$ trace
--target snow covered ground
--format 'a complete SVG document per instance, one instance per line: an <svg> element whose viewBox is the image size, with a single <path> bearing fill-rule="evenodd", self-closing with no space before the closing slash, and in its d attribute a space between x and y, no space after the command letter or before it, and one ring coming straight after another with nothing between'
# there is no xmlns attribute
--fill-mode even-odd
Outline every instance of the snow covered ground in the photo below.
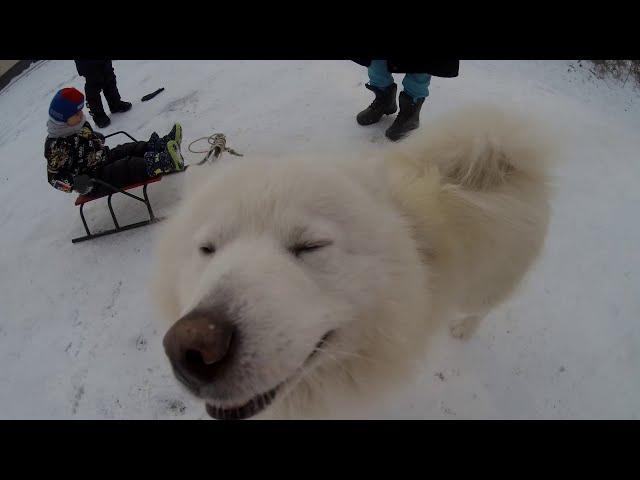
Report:
<svg viewBox="0 0 640 480"><path fill-rule="evenodd" d="M574 61L463 61L459 79L434 79L422 116L423 120L470 101L493 101L508 107L546 110L549 121L561 131L567 145L556 173L552 222L543 255L514 298L490 315L469 342L454 341L444 330L433 340L417 381L357 415L361 418L550 418L640 418L640 410L640 174L640 98L632 86L598 80ZM157 225L74 245L70 240L84 232L72 195L65 195L47 185L43 145L48 106L54 91L66 86L84 87L72 61L46 61L33 66L0 92L0 419L206 419L202 404L187 396L172 377L160 345L164 327L154 321L147 293L151 248ZM163 135L176 120L184 125L185 143L216 131L226 133L230 146L245 154L326 148L358 149L385 142L383 133L391 118L369 128L357 127L353 116L371 101L364 68L346 61L119 61L114 63L123 97L135 104L130 112L113 116L107 133L123 129L144 140L155 130ZM167 214L179 198L181 178L178 174L150 187L150 197L158 215ZM97 228L111 227L104 200L87 205L88 222ZM118 197L113 206L129 221L144 217L144 210ZM140 97L160 87L167 89L152 101L140 103ZM186 154L187 162L201 159L201 155Z"/></svg>

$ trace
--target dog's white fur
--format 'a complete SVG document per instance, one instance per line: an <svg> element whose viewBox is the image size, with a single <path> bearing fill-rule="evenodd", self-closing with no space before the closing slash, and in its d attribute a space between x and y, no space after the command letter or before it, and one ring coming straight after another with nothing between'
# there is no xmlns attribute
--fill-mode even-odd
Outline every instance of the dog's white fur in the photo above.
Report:
<svg viewBox="0 0 640 480"><path fill-rule="evenodd" d="M298 418L330 415L331 408L338 399L362 402L380 388L403 379L426 346L432 327L447 319L455 336L467 336L483 316L512 292L541 249L549 220L547 166L553 153L548 135L526 118L504 114L489 106L476 106L436 119L402 142L369 155L296 155L289 158L227 158L214 166L190 167L185 199L165 226L157 251L154 292L167 326L195 307L208 309L221 304L234 312L234 320L243 335L242 352L227 374L200 395L219 406L235 406L287 380L273 404L262 417ZM332 244L297 258L287 249L298 241L331 240ZM336 331L310 362L305 361L321 337L330 330ZM217 246L215 255L203 258L198 246L207 241Z"/></svg>

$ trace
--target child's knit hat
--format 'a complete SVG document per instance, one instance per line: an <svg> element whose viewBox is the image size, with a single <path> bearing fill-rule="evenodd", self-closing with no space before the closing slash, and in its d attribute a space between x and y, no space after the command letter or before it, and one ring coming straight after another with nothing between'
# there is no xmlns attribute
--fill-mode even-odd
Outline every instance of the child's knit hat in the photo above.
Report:
<svg viewBox="0 0 640 480"><path fill-rule="evenodd" d="M58 91L51 102L49 110L49 116L53 119L60 122L65 122L84 107L84 96L81 92L74 88L65 88Z"/></svg>

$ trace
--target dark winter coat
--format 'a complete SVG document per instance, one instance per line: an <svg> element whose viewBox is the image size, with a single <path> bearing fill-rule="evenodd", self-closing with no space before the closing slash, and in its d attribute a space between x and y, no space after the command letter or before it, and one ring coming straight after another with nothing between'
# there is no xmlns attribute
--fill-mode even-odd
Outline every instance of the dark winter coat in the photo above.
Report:
<svg viewBox="0 0 640 480"><path fill-rule="evenodd" d="M391 59L386 61L390 73L426 73L433 76L450 78L459 76L459 60L419 60L413 61L407 60ZM362 59L356 59L355 62L363 66L368 67L372 60Z"/></svg>
<svg viewBox="0 0 640 480"><path fill-rule="evenodd" d="M49 183L55 188L67 192L71 192L73 188L73 178L78 175L93 173L107 163L108 149L104 144L104 136L94 131L88 121L85 123L79 133L65 137L52 138L48 137L45 142L44 155L47 160L47 175Z"/></svg>

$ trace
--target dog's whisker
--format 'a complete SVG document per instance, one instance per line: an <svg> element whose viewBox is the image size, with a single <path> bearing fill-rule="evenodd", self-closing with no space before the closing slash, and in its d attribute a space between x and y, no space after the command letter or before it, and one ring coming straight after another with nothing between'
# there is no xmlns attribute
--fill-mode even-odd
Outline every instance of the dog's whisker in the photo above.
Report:
<svg viewBox="0 0 640 480"><path fill-rule="evenodd" d="M331 350L328 350L322 347L318 347L316 350L330 356L337 361L339 361L339 357L351 357L367 361L373 363L378 363L374 358L357 353L338 350L331 348ZM332 353L338 355L338 358Z"/></svg>

